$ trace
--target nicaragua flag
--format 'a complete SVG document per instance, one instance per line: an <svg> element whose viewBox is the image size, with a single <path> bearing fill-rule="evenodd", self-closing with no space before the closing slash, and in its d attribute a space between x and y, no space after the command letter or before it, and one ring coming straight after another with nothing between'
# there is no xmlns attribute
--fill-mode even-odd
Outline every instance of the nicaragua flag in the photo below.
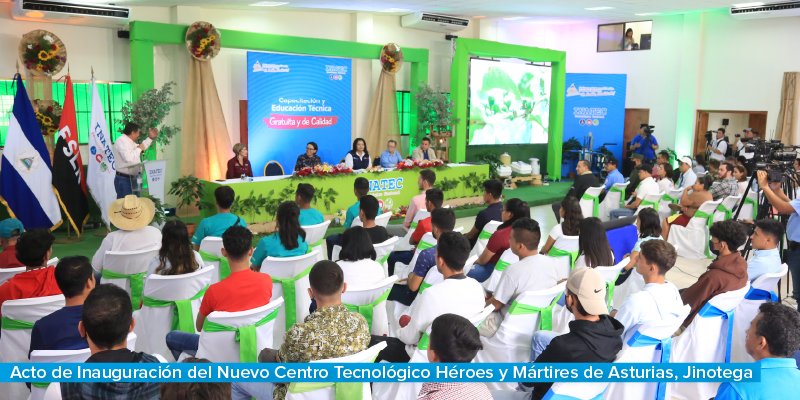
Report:
<svg viewBox="0 0 800 400"><path fill-rule="evenodd" d="M52 184L51 160L42 134L36 119L35 113L22 82L21 75L15 74L16 92L0 169L0 200L8 209L10 215L20 220L27 229L38 228L56 229L61 223L61 211Z"/></svg>

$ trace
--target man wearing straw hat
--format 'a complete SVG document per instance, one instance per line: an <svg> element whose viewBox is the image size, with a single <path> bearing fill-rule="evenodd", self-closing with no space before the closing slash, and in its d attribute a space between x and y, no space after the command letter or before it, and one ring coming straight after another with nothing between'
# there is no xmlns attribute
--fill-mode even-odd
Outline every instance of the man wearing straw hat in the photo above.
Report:
<svg viewBox="0 0 800 400"><path fill-rule="evenodd" d="M105 255L107 251L134 251L154 249L160 248L162 237L161 231L150 225L155 213L155 205L149 198L140 198L134 195L128 195L112 202L109 208L109 220L118 230L110 233L105 237L92 259L92 265L96 272L103 271Z"/></svg>

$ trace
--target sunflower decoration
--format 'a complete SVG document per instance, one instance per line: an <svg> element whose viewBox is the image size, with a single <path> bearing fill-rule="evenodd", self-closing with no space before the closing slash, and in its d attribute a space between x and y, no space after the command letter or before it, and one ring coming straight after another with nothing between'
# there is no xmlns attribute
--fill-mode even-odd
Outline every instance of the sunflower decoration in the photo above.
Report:
<svg viewBox="0 0 800 400"><path fill-rule="evenodd" d="M19 48L23 64L27 70L31 71L35 75L42 75L51 76L57 74L65 65L67 58L66 48L63 42L53 33L45 30L35 30L23 35Z"/></svg>
<svg viewBox="0 0 800 400"><path fill-rule="evenodd" d="M220 32L210 23L202 21L192 23L187 31L185 38L187 48L192 57L201 61L206 61L215 57L220 52Z"/></svg>
<svg viewBox="0 0 800 400"><path fill-rule="evenodd" d="M400 46L394 43L388 43L381 49L380 62L383 70L390 73L396 73L401 68L403 59L403 54Z"/></svg>
<svg viewBox="0 0 800 400"><path fill-rule="evenodd" d="M48 104L37 99L34 102L35 115L41 129L43 135L52 137L57 133L62 113L62 107L56 102L47 102Z"/></svg>

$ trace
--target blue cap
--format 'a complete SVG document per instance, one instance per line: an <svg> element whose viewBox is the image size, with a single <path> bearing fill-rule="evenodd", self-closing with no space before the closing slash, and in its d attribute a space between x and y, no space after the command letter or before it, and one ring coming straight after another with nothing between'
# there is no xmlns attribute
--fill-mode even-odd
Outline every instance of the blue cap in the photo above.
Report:
<svg viewBox="0 0 800 400"><path fill-rule="evenodd" d="M24 226L20 220L13 218L9 218L4 220L0 221L0 238L5 239L20 235L25 232Z"/></svg>

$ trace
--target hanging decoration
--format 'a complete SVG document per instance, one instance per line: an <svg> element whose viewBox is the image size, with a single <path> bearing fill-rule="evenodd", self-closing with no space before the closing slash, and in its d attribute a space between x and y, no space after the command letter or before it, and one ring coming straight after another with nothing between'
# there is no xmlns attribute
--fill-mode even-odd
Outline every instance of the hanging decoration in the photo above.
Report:
<svg viewBox="0 0 800 400"><path fill-rule="evenodd" d="M56 74L61 71L65 64L67 59L66 49L62 41L54 34L45 30L35 30L24 34L20 43L19 48L20 54L24 67L34 75L44 75L51 76Z"/></svg>
<svg viewBox="0 0 800 400"><path fill-rule="evenodd" d="M389 43L384 45L381 51L380 62L383 70L393 74L401 69L403 58L403 54L400 46L394 43Z"/></svg>
<svg viewBox="0 0 800 400"><path fill-rule="evenodd" d="M203 21L197 21L190 25L185 35L187 49L192 57L201 61L207 61L215 57L219 52L221 47L219 30L210 23Z"/></svg>
<svg viewBox="0 0 800 400"><path fill-rule="evenodd" d="M41 129L43 135L53 138L58 131L61 116L63 111L61 105L53 100L48 106L42 100L34 100L33 104L37 121Z"/></svg>

